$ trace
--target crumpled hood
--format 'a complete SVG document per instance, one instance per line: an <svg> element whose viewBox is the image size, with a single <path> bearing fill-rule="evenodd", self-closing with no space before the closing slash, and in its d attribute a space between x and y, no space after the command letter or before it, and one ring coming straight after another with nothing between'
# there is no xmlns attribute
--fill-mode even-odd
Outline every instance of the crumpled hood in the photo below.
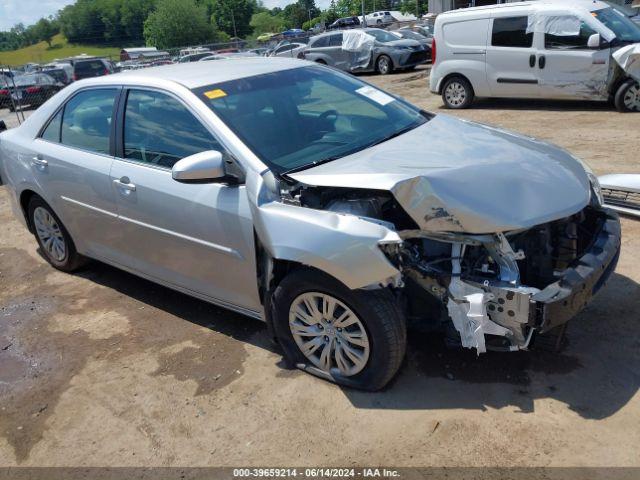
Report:
<svg viewBox="0 0 640 480"><path fill-rule="evenodd" d="M585 207L590 199L590 184L583 166L567 152L546 143L499 129L438 114L425 124L405 134L373 147L337 160L290 175L294 179L306 185L385 190L389 190L422 230L444 232L491 233L527 228L571 215Z"/></svg>

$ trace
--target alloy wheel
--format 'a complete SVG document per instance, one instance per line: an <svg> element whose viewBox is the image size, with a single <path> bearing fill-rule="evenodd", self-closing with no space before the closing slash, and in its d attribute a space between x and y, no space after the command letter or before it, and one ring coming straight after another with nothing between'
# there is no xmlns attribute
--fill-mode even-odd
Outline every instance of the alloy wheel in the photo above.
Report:
<svg viewBox="0 0 640 480"><path fill-rule="evenodd" d="M60 227L53 216L44 207L37 207L34 211L33 216L34 226L38 237L47 255L55 261L62 262L65 260L67 253L67 248L65 240Z"/></svg>
<svg viewBox="0 0 640 480"><path fill-rule="evenodd" d="M308 292L298 296L291 304L289 312L289 327L292 335L301 352L309 360L318 368L326 372L337 369L342 376L351 376L357 374L365 368L370 355L370 343L364 326L356 314L347 306L339 300L328 294L317 292Z"/></svg>
<svg viewBox="0 0 640 480"><path fill-rule="evenodd" d="M389 60L385 57L381 57L378 61L378 69L381 74L386 74L390 71L390 67Z"/></svg>
<svg viewBox="0 0 640 480"><path fill-rule="evenodd" d="M466 101L467 95L465 87L460 82L454 81L447 85L445 92L445 97L448 103L452 106L457 107L461 105Z"/></svg>
<svg viewBox="0 0 640 480"><path fill-rule="evenodd" d="M635 111L640 111L640 83L636 83L629 88L625 93L623 102L625 106L628 110Z"/></svg>

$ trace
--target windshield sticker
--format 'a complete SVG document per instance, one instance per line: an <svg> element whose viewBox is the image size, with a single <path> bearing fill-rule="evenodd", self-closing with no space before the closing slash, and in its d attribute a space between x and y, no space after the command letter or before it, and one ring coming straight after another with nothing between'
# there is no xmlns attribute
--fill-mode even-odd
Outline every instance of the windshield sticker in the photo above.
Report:
<svg viewBox="0 0 640 480"><path fill-rule="evenodd" d="M393 97L373 87L369 86L365 86L356 90L356 93L366 97L375 102L383 106L388 104L395 100Z"/></svg>
<svg viewBox="0 0 640 480"><path fill-rule="evenodd" d="M215 99L227 96L226 92L221 89L215 89L208 91L204 92L204 94L207 98L211 99Z"/></svg>

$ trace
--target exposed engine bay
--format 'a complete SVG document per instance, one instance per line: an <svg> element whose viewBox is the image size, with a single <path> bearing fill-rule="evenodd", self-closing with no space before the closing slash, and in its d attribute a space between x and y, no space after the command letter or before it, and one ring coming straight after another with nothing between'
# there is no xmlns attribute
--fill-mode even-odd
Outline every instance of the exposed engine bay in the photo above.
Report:
<svg viewBox="0 0 640 480"><path fill-rule="evenodd" d="M456 232L431 232L422 230L398 203L390 192L373 190L298 186L281 193L284 203L354 216L384 225L398 233L402 241L381 243L379 247L391 263L401 272L402 280L398 285L387 286L396 290L404 305L407 318L447 331L453 325L463 347L474 348L480 353L490 350L512 350L527 349L535 333L545 332L569 320L602 285L615 266L619 249L619 224L595 202L571 216L523 230L492 234L464 234ZM610 246L612 236L616 238L617 248ZM606 272L592 274L607 265Z"/></svg>

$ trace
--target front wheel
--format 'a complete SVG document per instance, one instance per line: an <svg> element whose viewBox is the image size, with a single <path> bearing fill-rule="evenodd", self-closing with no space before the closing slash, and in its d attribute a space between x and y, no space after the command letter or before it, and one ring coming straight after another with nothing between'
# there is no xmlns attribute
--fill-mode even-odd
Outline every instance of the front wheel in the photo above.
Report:
<svg viewBox="0 0 640 480"><path fill-rule="evenodd" d="M351 290L333 278L321 272L306 269L294 271L284 278L273 294L273 319L276 336L283 349L285 358L292 365L338 384L366 390L377 390L383 388L397 372L403 359L406 347L406 329L404 317L390 291L386 290Z"/></svg>
<svg viewBox="0 0 640 480"><path fill-rule="evenodd" d="M473 90L469 82L465 79L461 77L452 77L445 82L442 91L442 98L446 107L452 109L461 109L468 108L472 103L474 96Z"/></svg>
<svg viewBox="0 0 640 480"><path fill-rule="evenodd" d="M614 100L615 106L617 110L624 113L629 112L636 112L640 111L640 83L632 79L631 79L624 82L618 89L615 95Z"/></svg>
<svg viewBox="0 0 640 480"><path fill-rule="evenodd" d="M393 64L391 58L386 55L381 55L378 59L376 63L376 69L379 74L384 75L391 73L393 70Z"/></svg>

